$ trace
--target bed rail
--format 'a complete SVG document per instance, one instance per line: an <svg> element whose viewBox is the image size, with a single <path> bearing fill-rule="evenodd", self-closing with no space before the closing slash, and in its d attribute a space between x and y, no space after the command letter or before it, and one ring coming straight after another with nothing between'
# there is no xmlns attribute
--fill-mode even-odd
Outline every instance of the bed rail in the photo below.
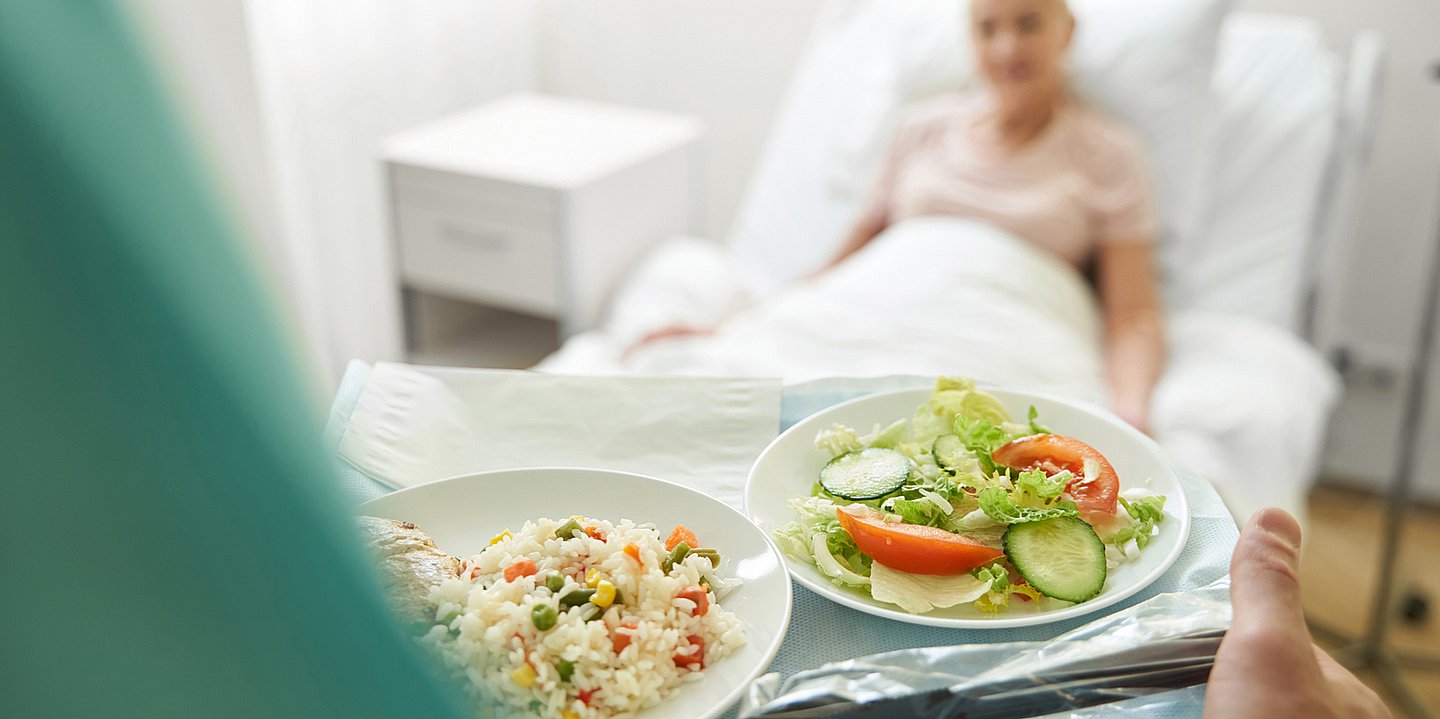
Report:
<svg viewBox="0 0 1440 719"><path fill-rule="evenodd" d="M1340 311L1346 296L1346 275L1357 240L1364 184L1368 171L1379 120L1380 104L1384 91L1383 72L1387 48L1379 31L1367 30L1357 35L1351 46L1340 91L1340 105L1336 120L1336 141L1322 190L1321 211L1315 214L1314 240L1305 266L1302 329L1305 339L1333 361L1337 361L1343 342L1344 329Z"/></svg>

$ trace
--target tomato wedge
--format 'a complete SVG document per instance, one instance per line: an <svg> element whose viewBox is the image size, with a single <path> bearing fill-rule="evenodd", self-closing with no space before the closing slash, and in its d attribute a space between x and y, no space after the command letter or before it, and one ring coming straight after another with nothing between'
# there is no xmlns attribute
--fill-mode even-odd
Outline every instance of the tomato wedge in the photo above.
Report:
<svg viewBox="0 0 1440 719"><path fill-rule="evenodd" d="M997 463L1015 470L1041 469L1052 475L1062 470L1069 470L1076 478L1066 486L1082 515L1098 513L1112 514L1116 512L1119 489L1119 478L1113 467L1101 453L1087 443L1067 436L1055 434L1041 434L1019 438L992 451L992 459ZM1092 460L1099 471L1089 483L1084 481L1086 460Z"/></svg>
<svg viewBox="0 0 1440 719"><path fill-rule="evenodd" d="M949 575L966 572L1003 556L1003 552L965 536L954 534L935 527L886 522L879 518L856 516L837 508L837 515L842 527L852 538L861 552L887 567L916 574Z"/></svg>

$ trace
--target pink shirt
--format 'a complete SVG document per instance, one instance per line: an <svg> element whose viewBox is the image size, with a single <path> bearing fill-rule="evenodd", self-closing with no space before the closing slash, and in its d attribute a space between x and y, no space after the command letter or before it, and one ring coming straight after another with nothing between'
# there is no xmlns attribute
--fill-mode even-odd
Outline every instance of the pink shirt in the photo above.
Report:
<svg viewBox="0 0 1440 719"><path fill-rule="evenodd" d="M1153 242L1156 230L1144 151L1137 138L1119 122L1074 99L1066 102L1039 135L1015 150L1004 149L978 136L975 123L991 102L985 95L956 95L935 98L913 108L900 124L882 166L880 176L864 211L870 217L881 216L889 223L922 216L955 216L986 220L1079 266L1088 261L1098 243Z"/></svg>

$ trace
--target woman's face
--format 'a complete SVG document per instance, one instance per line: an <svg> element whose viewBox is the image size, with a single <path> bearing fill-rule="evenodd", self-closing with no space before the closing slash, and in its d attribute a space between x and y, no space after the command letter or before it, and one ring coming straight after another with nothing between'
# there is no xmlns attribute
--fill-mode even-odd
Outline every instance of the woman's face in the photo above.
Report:
<svg viewBox="0 0 1440 719"><path fill-rule="evenodd" d="M1023 105L1050 99L1064 88L1064 58L1074 27L1073 19L1061 0L971 0L971 31L979 68L1003 103Z"/></svg>

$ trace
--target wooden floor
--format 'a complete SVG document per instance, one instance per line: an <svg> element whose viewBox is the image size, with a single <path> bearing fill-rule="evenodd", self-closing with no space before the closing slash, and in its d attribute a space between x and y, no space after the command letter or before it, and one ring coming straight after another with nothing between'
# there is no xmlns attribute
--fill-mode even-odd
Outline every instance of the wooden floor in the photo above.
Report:
<svg viewBox="0 0 1440 719"><path fill-rule="evenodd" d="M1348 636L1358 636L1370 622L1371 604L1380 567L1379 552L1383 537L1383 501L1374 495L1323 486L1312 495L1301 566L1303 603L1322 646L1334 652L1345 644L1322 639L1322 629L1336 630ZM1398 593L1416 592L1430 599L1429 617L1419 623L1395 619L1389 645L1398 653L1418 653L1440 658L1440 509L1421 506L1410 511L1398 559ZM1409 670L1404 673L1410 687L1428 703L1432 714L1440 718L1440 671ZM1361 678L1385 697L1384 688L1373 675L1360 671ZM1398 718L1405 716L1391 698L1386 696Z"/></svg>

